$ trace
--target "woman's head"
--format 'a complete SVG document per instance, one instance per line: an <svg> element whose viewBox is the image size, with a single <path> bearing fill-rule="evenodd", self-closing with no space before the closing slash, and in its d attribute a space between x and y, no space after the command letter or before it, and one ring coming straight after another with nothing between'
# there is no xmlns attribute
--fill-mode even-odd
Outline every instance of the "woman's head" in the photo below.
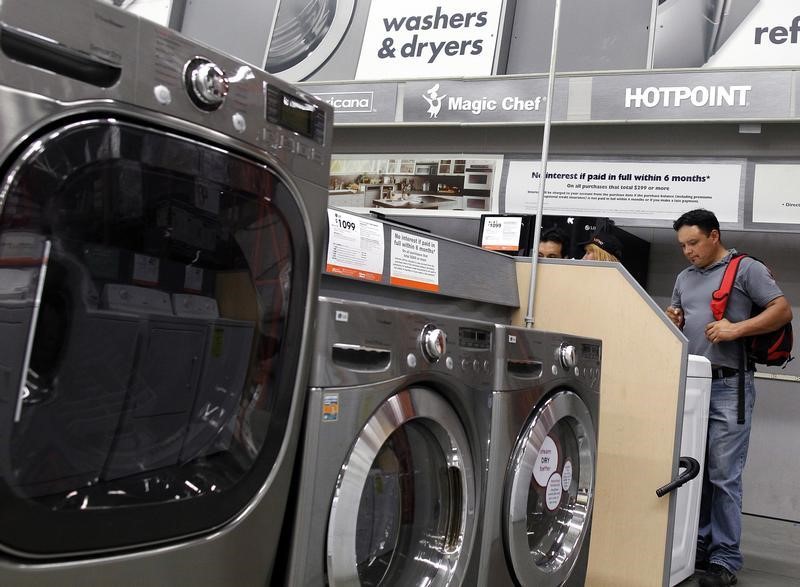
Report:
<svg viewBox="0 0 800 587"><path fill-rule="evenodd" d="M595 244L591 243L585 246L584 249L585 253L583 258L585 260L620 262L618 258L612 254L604 250Z"/></svg>

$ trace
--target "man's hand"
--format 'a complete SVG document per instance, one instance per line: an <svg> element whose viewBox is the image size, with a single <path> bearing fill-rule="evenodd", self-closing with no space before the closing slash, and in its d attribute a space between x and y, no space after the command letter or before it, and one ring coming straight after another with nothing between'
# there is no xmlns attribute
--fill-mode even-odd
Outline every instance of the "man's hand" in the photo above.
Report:
<svg viewBox="0 0 800 587"><path fill-rule="evenodd" d="M718 321L712 322L706 325L705 334L708 340L715 344L721 342L736 340L739 336L737 324L730 322L724 318Z"/></svg>
<svg viewBox="0 0 800 587"><path fill-rule="evenodd" d="M680 329L682 329L684 325L684 317L683 310L680 308L669 306L666 310L666 314L675 325Z"/></svg>

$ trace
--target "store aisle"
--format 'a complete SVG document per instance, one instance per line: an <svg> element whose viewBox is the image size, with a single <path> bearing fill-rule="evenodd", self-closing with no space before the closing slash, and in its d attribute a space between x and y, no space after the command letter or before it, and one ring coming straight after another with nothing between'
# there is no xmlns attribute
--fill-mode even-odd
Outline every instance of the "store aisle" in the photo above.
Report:
<svg viewBox="0 0 800 587"><path fill-rule="evenodd" d="M745 566L738 575L738 586L747 587L794 587L800 584L800 562L796 554L800 549L800 524L744 515L743 520L743 550L745 558ZM679 587L693 587L698 585L697 579L691 578L679 584Z"/></svg>

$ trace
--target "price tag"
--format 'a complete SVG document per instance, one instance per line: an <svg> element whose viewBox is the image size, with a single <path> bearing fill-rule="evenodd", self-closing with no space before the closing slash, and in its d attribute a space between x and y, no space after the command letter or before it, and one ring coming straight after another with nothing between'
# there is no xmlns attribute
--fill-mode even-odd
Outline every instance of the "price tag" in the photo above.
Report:
<svg viewBox="0 0 800 587"><path fill-rule="evenodd" d="M326 268L326 272L369 281L381 282L383 273L384 253L384 240L383 227L381 223L336 210L328 209L329 235Z"/></svg>

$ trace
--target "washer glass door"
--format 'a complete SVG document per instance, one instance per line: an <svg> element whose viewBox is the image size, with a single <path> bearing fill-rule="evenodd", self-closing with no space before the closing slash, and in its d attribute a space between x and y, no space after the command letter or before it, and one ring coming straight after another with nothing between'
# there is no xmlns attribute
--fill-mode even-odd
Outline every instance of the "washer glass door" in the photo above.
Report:
<svg viewBox="0 0 800 587"><path fill-rule="evenodd" d="M359 435L341 470L330 514L327 541L328 578L332 585L349 584L445 585L461 583L473 537L475 517L475 489L470 449L461 423L450 405L438 394L423 388L410 388L390 397L369 420Z"/></svg>
<svg viewBox="0 0 800 587"><path fill-rule="evenodd" d="M560 584L570 575L588 531L593 500L596 444L594 428L589 411L578 395L569 391L560 391L545 401L534 413L520 436L511 458L506 487L504 510L504 531L508 553L517 579L523 584Z"/></svg>

